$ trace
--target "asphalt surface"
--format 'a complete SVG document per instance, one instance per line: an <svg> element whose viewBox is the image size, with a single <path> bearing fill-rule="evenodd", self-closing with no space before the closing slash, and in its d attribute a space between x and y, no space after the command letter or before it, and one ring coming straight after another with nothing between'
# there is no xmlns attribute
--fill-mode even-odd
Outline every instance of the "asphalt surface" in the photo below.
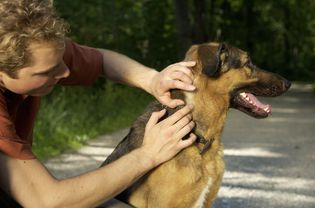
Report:
<svg viewBox="0 0 315 208"><path fill-rule="evenodd" d="M222 139L224 146L226 169L221 188L214 206L216 208L315 208L315 94L311 89L311 85L293 85L288 93L276 98L264 98L259 100L272 105L272 115L265 119L255 119L235 110L230 110ZM98 167L110 153L115 145L125 136L128 130L123 130L111 135L105 135L89 142L86 146L76 152L68 152L45 162L48 169L58 178L65 178L83 173ZM121 207L117 205L107 207Z"/></svg>

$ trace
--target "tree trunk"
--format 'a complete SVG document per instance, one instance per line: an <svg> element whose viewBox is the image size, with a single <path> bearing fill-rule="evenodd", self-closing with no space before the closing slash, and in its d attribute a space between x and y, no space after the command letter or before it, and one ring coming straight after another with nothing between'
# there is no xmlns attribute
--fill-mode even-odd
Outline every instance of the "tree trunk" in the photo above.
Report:
<svg viewBox="0 0 315 208"><path fill-rule="evenodd" d="M217 41L218 38L216 33L217 31L217 29L213 27L215 26L214 22L215 23L214 13L215 9L214 6L215 8L214 1L216 0L209 0L209 5L210 5L208 17L209 17L207 23L208 21L208 31L207 29L208 40L213 41Z"/></svg>
<svg viewBox="0 0 315 208"><path fill-rule="evenodd" d="M206 16L205 9L206 7L205 0L194 0L195 11L195 15L194 34L194 43L200 43L207 42L208 40L208 38L206 26Z"/></svg>
<svg viewBox="0 0 315 208"><path fill-rule="evenodd" d="M244 5L245 5L244 12L246 14L244 14L246 25L246 46L248 51L251 51L251 53L254 53L253 47L254 47L253 39L254 37L253 31L254 33L254 29L253 25L255 20L254 21L255 16L253 10L253 1L251 0L245 0Z"/></svg>
<svg viewBox="0 0 315 208"><path fill-rule="evenodd" d="M174 6L175 19L175 23L177 34L177 42L178 54L179 58L183 58L187 49L192 45L191 36L190 24L188 12L187 0L173 0Z"/></svg>

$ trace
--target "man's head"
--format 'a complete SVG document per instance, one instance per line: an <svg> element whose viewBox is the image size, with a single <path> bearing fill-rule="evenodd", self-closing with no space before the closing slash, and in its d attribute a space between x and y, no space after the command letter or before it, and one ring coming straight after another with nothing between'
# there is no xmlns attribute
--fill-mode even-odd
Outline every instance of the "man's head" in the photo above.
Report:
<svg viewBox="0 0 315 208"><path fill-rule="evenodd" d="M62 57L64 50L64 38L67 27L65 23L56 14L49 0L0 0L0 81L1 85L10 90L21 94L25 93L32 94L35 89L57 82L54 80L42 80L36 85L24 90L14 88L11 84L24 84L19 82L13 83L22 79L25 81L36 83L33 79L24 80L26 75L30 78L47 71L51 68L59 68L59 75L65 73L65 67L62 61ZM39 93L35 92L34 95L41 95L44 93ZM41 57L45 52L47 55ZM48 57L47 57L48 54L54 54ZM50 61L45 59L50 57Z"/></svg>

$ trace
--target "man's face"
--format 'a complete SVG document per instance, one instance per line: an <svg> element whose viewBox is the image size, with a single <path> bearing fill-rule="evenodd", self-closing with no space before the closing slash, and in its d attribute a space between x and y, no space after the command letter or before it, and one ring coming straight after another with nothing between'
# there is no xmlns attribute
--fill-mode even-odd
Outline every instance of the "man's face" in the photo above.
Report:
<svg viewBox="0 0 315 208"><path fill-rule="evenodd" d="M1 85L7 89L15 93L25 95L38 96L42 96L47 94L51 92L55 85L60 79L65 78L69 76L70 72L68 68L63 61L64 47L59 47L53 44L43 43L33 43L30 45L30 49L32 56L32 62L31 66L19 69L17 74L17 78L12 78L6 74L0 71L0 77Z"/></svg>

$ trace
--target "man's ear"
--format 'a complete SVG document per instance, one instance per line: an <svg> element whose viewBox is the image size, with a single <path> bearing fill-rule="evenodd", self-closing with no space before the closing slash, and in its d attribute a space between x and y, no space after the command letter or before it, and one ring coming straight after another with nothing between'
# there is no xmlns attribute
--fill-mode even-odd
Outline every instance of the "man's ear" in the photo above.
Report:
<svg viewBox="0 0 315 208"><path fill-rule="evenodd" d="M4 84L3 79L4 71L3 73L0 69L0 86L2 86L3 88Z"/></svg>
<svg viewBox="0 0 315 208"><path fill-rule="evenodd" d="M198 52L199 58L201 62L202 68L202 72L208 76L213 77L215 77L219 75L222 66L223 60L224 62L225 57L224 55L227 49L226 45L223 43L218 46L219 47L214 47L206 44L202 45L198 48Z"/></svg>

